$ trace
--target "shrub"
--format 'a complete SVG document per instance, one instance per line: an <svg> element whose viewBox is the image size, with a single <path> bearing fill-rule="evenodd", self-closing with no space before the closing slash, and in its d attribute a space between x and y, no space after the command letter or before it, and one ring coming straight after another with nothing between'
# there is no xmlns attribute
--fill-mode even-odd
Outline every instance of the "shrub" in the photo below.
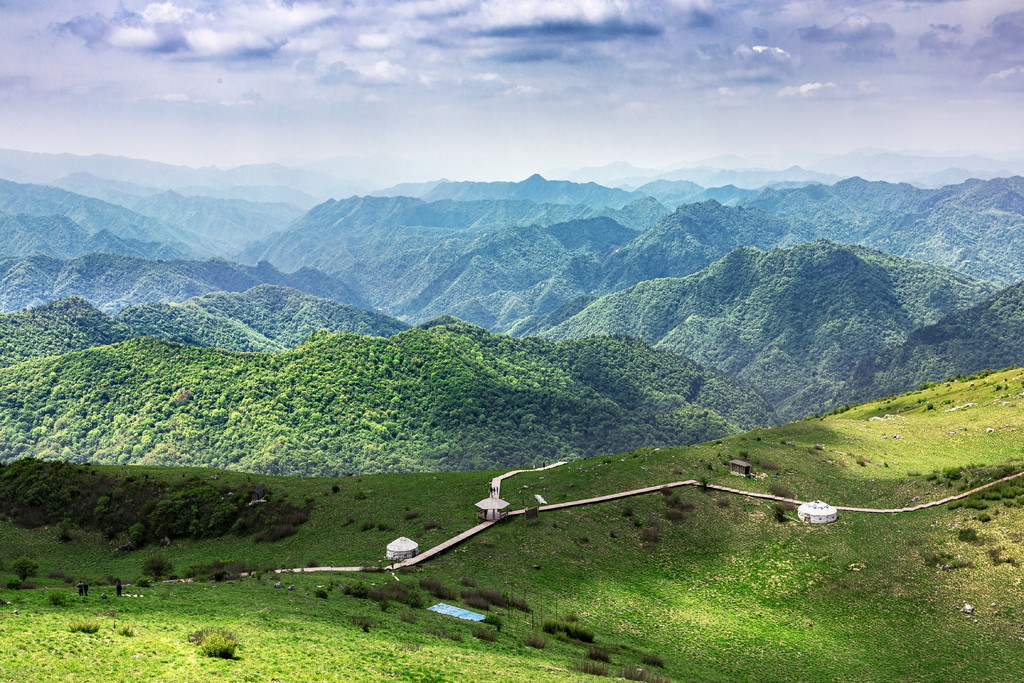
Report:
<svg viewBox="0 0 1024 683"><path fill-rule="evenodd" d="M779 522L782 523L789 521L788 515L796 509L794 505L790 503L778 502L778 501L772 504L772 508L775 519Z"/></svg>
<svg viewBox="0 0 1024 683"><path fill-rule="evenodd" d="M532 609L525 599L521 598L516 598L512 597L509 601L512 606L521 611L528 613L532 613Z"/></svg>
<svg viewBox="0 0 1024 683"><path fill-rule="evenodd" d="M141 588L147 588L151 587L151 581L147 578L140 578L134 582L134 586Z"/></svg>
<svg viewBox="0 0 1024 683"><path fill-rule="evenodd" d="M487 642L495 642L497 638L496 634L490 630L484 629L478 629L474 631L473 636L478 639L483 640Z"/></svg>
<svg viewBox="0 0 1024 683"><path fill-rule="evenodd" d="M281 523L275 525L271 528L253 536L253 542L273 542L293 535L298 531L293 524Z"/></svg>
<svg viewBox="0 0 1024 683"><path fill-rule="evenodd" d="M971 528L965 528L958 531L958 536L959 540L966 542L975 542L978 540L978 536L977 531Z"/></svg>
<svg viewBox="0 0 1024 683"><path fill-rule="evenodd" d="M544 632L554 635L561 633L572 639L588 643L592 643L594 639L594 634L592 630L583 625L565 620L547 619L543 621L542 628Z"/></svg>
<svg viewBox="0 0 1024 683"><path fill-rule="evenodd" d="M23 588L24 582L19 578L15 577L6 581L5 587L10 590L19 590Z"/></svg>
<svg viewBox="0 0 1024 683"><path fill-rule="evenodd" d="M464 586L470 588L476 587L476 581L470 578L463 577L459 582Z"/></svg>
<svg viewBox="0 0 1024 683"><path fill-rule="evenodd" d="M485 598L475 591L462 591L462 601L468 606L487 611L490 607L490 602Z"/></svg>
<svg viewBox="0 0 1024 683"><path fill-rule="evenodd" d="M445 586L440 579L426 578L419 581L420 588L425 590L436 598L444 600L451 600L456 598L456 594L454 590Z"/></svg>
<svg viewBox="0 0 1024 683"><path fill-rule="evenodd" d="M403 612L400 616L400 620L407 623L413 624L417 623L417 619L415 614L411 612Z"/></svg>
<svg viewBox="0 0 1024 683"><path fill-rule="evenodd" d="M91 634L99 631L101 627L101 622L95 619L82 618L71 622L69 625L69 631L74 632L87 633Z"/></svg>
<svg viewBox="0 0 1024 683"><path fill-rule="evenodd" d="M328 591L323 588L318 588L314 593L315 597L326 600L328 597Z"/></svg>
<svg viewBox="0 0 1024 683"><path fill-rule="evenodd" d="M48 599L51 605L60 607L67 606L68 600L66 593L59 591L50 591L48 595Z"/></svg>
<svg viewBox="0 0 1024 683"><path fill-rule="evenodd" d="M343 589L343 593L358 598L362 598L364 599L369 597L369 589L366 584L361 581L354 581L356 582L346 584Z"/></svg>
<svg viewBox="0 0 1024 683"><path fill-rule="evenodd" d="M135 632L134 628L129 625L125 624L120 624L116 630L117 634L126 637L135 637Z"/></svg>
<svg viewBox="0 0 1024 683"><path fill-rule="evenodd" d="M602 648L595 646L591 646L588 650L586 657L591 660L603 662L610 662L610 656L608 652Z"/></svg>
<svg viewBox="0 0 1024 683"><path fill-rule="evenodd" d="M601 662L586 660L588 659L581 659L575 661L572 666L573 670L582 673L599 676L608 676L608 671L607 665Z"/></svg>
<svg viewBox="0 0 1024 683"><path fill-rule="evenodd" d="M641 656L641 662L648 666L655 666L660 668L664 668L665 664L663 658L657 655L651 654L645 654Z"/></svg>
<svg viewBox="0 0 1024 683"><path fill-rule="evenodd" d="M656 544L660 541L660 525L653 523L648 526L643 528L640 533L641 539L647 543Z"/></svg>
<svg viewBox="0 0 1024 683"><path fill-rule="evenodd" d="M664 516L668 521L677 522L681 522L687 520L687 514L679 509L673 508L669 508L665 511Z"/></svg>
<svg viewBox="0 0 1024 683"><path fill-rule="evenodd" d="M217 629L207 628L189 634L189 641L198 646L205 656L231 659L235 658L235 651L239 644L239 640L235 634L224 629Z"/></svg>
<svg viewBox="0 0 1024 683"><path fill-rule="evenodd" d="M774 495L782 498L793 499L794 495L792 491L786 487L778 483L774 483L769 486L769 491Z"/></svg>
<svg viewBox="0 0 1024 683"><path fill-rule="evenodd" d="M408 512L404 515L404 520L411 520L415 519L420 516L420 512L417 510L413 510Z"/></svg>
<svg viewBox="0 0 1024 683"><path fill-rule="evenodd" d="M980 513L978 516L978 521L983 522L983 523L991 521L992 518L990 514L984 513Z"/></svg>
<svg viewBox="0 0 1024 683"><path fill-rule="evenodd" d="M537 634L529 634L524 640L524 645L538 649L542 649L546 648L547 642L545 638Z"/></svg>
<svg viewBox="0 0 1024 683"><path fill-rule="evenodd" d="M11 563L11 568L18 577L23 581L32 575L33 577L38 570L38 564L23 555Z"/></svg>
<svg viewBox="0 0 1024 683"><path fill-rule="evenodd" d="M650 679L648 671L642 667L634 664L628 664L623 667L621 674L622 679L634 681L649 681Z"/></svg>
<svg viewBox="0 0 1024 683"><path fill-rule="evenodd" d="M501 617L496 614L490 613L483 618L483 623L494 626L496 631L500 631L502 627L502 621Z"/></svg>
<svg viewBox="0 0 1024 683"><path fill-rule="evenodd" d="M158 579L168 574L173 570L173 566L169 559L162 553L155 553L146 558L142 566L143 572Z"/></svg>
<svg viewBox="0 0 1024 683"><path fill-rule="evenodd" d="M430 629L432 630L426 631L432 635L452 640L460 643L463 639L462 635L456 632L452 632L439 629Z"/></svg>

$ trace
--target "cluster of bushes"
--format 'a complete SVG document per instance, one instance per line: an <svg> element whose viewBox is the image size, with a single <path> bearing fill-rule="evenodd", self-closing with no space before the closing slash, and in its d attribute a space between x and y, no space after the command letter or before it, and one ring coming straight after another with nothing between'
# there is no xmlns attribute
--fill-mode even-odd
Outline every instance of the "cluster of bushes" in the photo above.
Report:
<svg viewBox="0 0 1024 683"><path fill-rule="evenodd" d="M589 628L574 621L555 619L545 619L542 624L542 631L556 636L561 635L581 642L590 643L594 641L594 632Z"/></svg>
<svg viewBox="0 0 1024 683"><path fill-rule="evenodd" d="M198 646L204 656L228 659L234 659L236 650L239 646L239 639L235 634L224 629L217 629L206 628L190 634L189 641Z"/></svg>
<svg viewBox="0 0 1024 683"><path fill-rule="evenodd" d="M231 534L241 536L255 535L254 540L272 541L295 533L295 528L307 520L310 502L303 509L286 500L276 499L266 490L262 504L250 506L252 486L247 485L235 489L194 475L179 482L151 479L148 474L121 476L100 473L95 467L64 462L23 459L0 467L0 512L22 527L33 528L44 525L59 526L58 540L69 540L72 526L99 531L109 539L123 539L122 549L131 550L162 539L179 537L208 538Z"/></svg>
<svg viewBox="0 0 1024 683"><path fill-rule="evenodd" d="M395 583L386 583L380 586L371 587L361 581L355 581L345 585L342 589L344 594L361 599L368 599L377 601L383 611L393 602L405 604L415 609L423 609L426 605L422 595L418 592L410 589L403 584Z"/></svg>

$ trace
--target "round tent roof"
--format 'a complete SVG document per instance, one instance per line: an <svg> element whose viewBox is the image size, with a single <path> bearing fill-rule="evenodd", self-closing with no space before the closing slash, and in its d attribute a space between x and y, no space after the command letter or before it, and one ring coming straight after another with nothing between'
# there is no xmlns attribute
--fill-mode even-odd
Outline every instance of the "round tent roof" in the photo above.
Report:
<svg viewBox="0 0 1024 683"><path fill-rule="evenodd" d="M483 510L498 510L507 507L509 503L497 497L490 497L477 502L475 506Z"/></svg>
<svg viewBox="0 0 1024 683"><path fill-rule="evenodd" d="M405 537L400 537L387 545L387 550L393 552L406 552L418 549L418 544L414 541Z"/></svg>
<svg viewBox="0 0 1024 683"><path fill-rule="evenodd" d="M822 501L818 500L803 503L797 508L798 515L811 515L816 517L823 516L836 516L838 512L837 508Z"/></svg>

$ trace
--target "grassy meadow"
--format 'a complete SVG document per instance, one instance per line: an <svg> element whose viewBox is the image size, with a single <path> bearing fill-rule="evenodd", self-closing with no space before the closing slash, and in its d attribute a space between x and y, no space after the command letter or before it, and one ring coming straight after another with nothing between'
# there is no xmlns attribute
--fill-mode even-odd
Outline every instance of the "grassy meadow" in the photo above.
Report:
<svg viewBox="0 0 1024 683"><path fill-rule="evenodd" d="M897 515L841 512L838 522L823 526L799 524L793 511L762 501L689 486L617 501L543 513L535 522L516 517L415 568L392 573L268 573L271 567L381 564L386 542L405 534L427 548L474 524L472 503L485 496L492 472L360 476L335 479L274 478L209 470L222 481L266 483L276 494L314 503L309 519L295 535L267 544L231 536L117 553L117 541L77 530L62 544L54 528L23 529L0 520L0 596L13 604L0 607L0 637L4 652L0 680L334 680L487 681L595 680L602 672L650 680L1004 681L1019 678L1024 622L1024 489L1005 484L957 504ZM552 503L689 478L841 505L890 508L943 498L1024 465L1024 371L1010 370L935 386L839 412L694 446L602 456L507 479L501 495L516 507L535 504L536 493ZM440 601L421 588L441 585L454 596L442 601L483 611L472 603L486 587L531 609L491 606L503 626L468 623L417 607ZM155 552L167 556L174 575L197 574L196 581L126 589L144 597L100 600L114 576L132 582ZM205 658L188 636L202 628L223 628L238 636L235 659ZM39 564L32 590L3 590L20 555ZM209 582L210 564L235 562L260 573L248 578ZM391 584L406 588L416 605L357 597L356 583L378 594ZM545 620L574 624L593 633L593 644L542 630ZM760 478L742 479L727 474L731 457L752 461ZM181 477L185 469L123 468L155 477ZM99 623L96 633L71 632L71 625L81 618ZM78 597L73 585L81 577L93 583L88 599ZM976 607L972 615L958 611L966 602ZM273 588L278 578L296 591Z"/></svg>

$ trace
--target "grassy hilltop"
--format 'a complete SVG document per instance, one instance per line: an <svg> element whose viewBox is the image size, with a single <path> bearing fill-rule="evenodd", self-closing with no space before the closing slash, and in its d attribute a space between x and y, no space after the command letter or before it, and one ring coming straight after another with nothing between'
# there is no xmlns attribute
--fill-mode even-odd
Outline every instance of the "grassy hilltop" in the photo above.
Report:
<svg viewBox="0 0 1024 683"><path fill-rule="evenodd" d="M1019 672L1024 601L1020 594L1024 482L1003 484L952 505L898 515L841 512L837 523L816 527L796 522L794 513L769 502L689 486L612 502L543 513L536 523L518 518L495 527L418 568L391 574L287 574L279 578L296 591L273 589L274 575L211 584L223 562L257 568L375 564L389 541L403 534L431 546L474 524L472 503L485 496L491 472L388 475L295 479L208 470L91 466L103 475L169 480L217 475L216 484L240 489L266 483L273 497L308 506L310 518L292 535L269 543L231 534L120 553L111 550L124 540L77 527L63 544L54 525L28 529L0 520L0 581L12 580L16 557L24 554L39 565L34 590L0 590L14 604L0 608L0 637L9 651L0 680L122 680L153 679L217 680L595 680L577 669L602 666L585 656L607 654L611 675L638 664L648 679L695 680L1012 680ZM848 506L900 507L945 497L1024 467L1021 409L1024 371L1010 370L953 381L815 418L688 447L648 449L578 461L543 472L519 474L506 481L501 495L516 507L534 503L534 493L553 503L688 478ZM443 601L473 608L488 587L525 602L533 612L492 606L503 626L474 625L410 606L390 586L402 586L414 604L434 604L438 583L453 594ZM129 589L146 597L101 602L106 575L134 579L156 554L164 555L176 575L196 574L199 581ZM241 642L235 661L203 657L187 636L202 628L228 628ZM542 622L574 616L577 635L593 634L593 644L543 631ZM745 480L730 476L725 462L737 456L751 461L762 478ZM58 572L94 582L89 599L79 598ZM97 622L96 634L71 632L69 625L80 618ZM359 597L357 582L387 603ZM530 636L546 638L543 650L525 645ZM50 604L56 593L67 594L66 606ZM972 615L957 611L966 601L976 608Z"/></svg>

